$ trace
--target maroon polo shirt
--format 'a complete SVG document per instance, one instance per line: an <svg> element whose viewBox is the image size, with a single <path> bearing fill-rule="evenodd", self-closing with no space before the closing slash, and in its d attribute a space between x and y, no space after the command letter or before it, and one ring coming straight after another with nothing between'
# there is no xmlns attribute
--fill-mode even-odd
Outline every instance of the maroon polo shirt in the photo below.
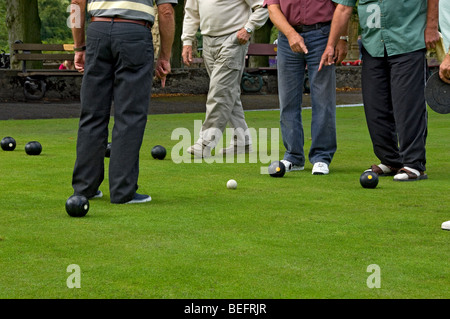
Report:
<svg viewBox="0 0 450 319"><path fill-rule="evenodd" d="M301 25L310 25L318 23L327 22L332 20L333 14L336 6L332 0L264 0L264 6L272 5L275 4L280 6L282 12L292 26Z"/></svg>

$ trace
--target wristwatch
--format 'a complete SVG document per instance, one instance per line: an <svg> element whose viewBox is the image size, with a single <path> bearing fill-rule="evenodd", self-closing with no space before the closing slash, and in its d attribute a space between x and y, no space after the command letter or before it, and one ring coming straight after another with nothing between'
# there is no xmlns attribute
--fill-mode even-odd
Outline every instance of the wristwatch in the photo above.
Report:
<svg viewBox="0 0 450 319"><path fill-rule="evenodd" d="M349 38L348 36L340 36L340 40L344 40L344 41L348 42Z"/></svg>
<svg viewBox="0 0 450 319"><path fill-rule="evenodd" d="M75 47L72 49L76 52L81 52L86 50L86 46L81 46L83 47Z"/></svg>
<svg viewBox="0 0 450 319"><path fill-rule="evenodd" d="M245 30L249 33L251 34L253 31L251 28L245 27Z"/></svg>

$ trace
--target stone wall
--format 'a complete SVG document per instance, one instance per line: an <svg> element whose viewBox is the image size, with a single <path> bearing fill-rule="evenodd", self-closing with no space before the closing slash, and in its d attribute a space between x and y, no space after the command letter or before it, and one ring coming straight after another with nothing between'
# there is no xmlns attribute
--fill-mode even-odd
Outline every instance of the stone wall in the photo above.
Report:
<svg viewBox="0 0 450 319"><path fill-rule="evenodd" d="M209 83L209 78L205 68L197 67L187 68L173 69L167 79L165 88L161 88L160 82L155 78L152 91L153 94L207 94ZM78 100L82 78L81 76L52 76L46 78L47 88L45 99L50 100ZM24 101L23 88L23 79L17 76L17 70L0 70L0 101ZM360 74L361 66L338 66L336 74L337 88L361 88ZM252 94L277 94L277 78L275 72L263 72L259 74L263 80L263 84L260 91L251 93Z"/></svg>

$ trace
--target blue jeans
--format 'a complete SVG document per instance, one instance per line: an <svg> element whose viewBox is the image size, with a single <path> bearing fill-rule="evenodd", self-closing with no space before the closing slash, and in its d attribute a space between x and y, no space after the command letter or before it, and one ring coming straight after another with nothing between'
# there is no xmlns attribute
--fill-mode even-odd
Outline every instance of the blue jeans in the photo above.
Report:
<svg viewBox="0 0 450 319"><path fill-rule="evenodd" d="M330 164L337 147L336 136L336 88L335 65L327 66L318 72L319 63L327 42L330 29L329 25L317 30L301 33L308 50L308 54L293 52L285 35L280 32L278 40L277 60L278 78L278 87L280 107L280 123L283 142L286 149L284 159L301 166L305 165L304 142L304 134L302 120L302 106L303 84L306 67L308 71L309 78L312 109L311 134L312 141L309 153L309 161L313 164L317 162L323 162Z"/></svg>

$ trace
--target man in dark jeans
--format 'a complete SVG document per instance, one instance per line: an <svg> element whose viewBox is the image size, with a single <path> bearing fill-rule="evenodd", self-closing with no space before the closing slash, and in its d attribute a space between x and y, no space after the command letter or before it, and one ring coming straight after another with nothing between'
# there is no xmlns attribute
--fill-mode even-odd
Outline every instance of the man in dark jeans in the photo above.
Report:
<svg viewBox="0 0 450 319"><path fill-rule="evenodd" d="M362 31L362 92L367 125L372 142L374 153L381 163L372 165L370 170L380 175L394 175L394 181L415 181L427 179L426 168L427 110L425 101L426 49L434 48L439 39L438 26L438 0L390 0L386 1L367 0L359 1L358 8L359 21ZM321 61L320 67L333 64L334 46L340 34L351 17L356 0L332 0L338 4L334 14L329 40Z"/></svg>
<svg viewBox="0 0 450 319"><path fill-rule="evenodd" d="M89 199L103 196L99 188L104 178L104 155L108 140L108 127L112 102L114 101L114 126L112 132L112 144L109 167L109 179L110 201L114 203L143 203L152 200L149 195L138 194L139 154L146 124L152 84L154 54L151 30L155 14L152 0L128 0L126 9L117 1L71 0L72 5L78 5L80 26L73 26L72 31L74 40L76 69L84 73L81 91L81 113L78 132L77 147L77 157L74 168L72 184L75 194L85 196ZM177 0L156 0L159 19L159 28L161 39L161 49L156 65L156 75L164 85L166 76L170 71L170 57L174 34L174 13L173 6L177 4ZM86 5L91 19L86 36L84 27Z"/></svg>

